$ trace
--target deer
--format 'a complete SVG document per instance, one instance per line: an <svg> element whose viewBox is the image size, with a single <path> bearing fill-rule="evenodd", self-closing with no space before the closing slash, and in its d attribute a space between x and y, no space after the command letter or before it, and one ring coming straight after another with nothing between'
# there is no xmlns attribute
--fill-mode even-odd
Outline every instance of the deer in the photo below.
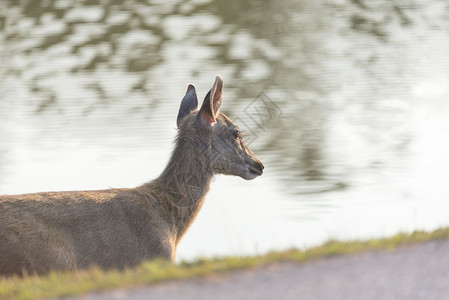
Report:
<svg viewBox="0 0 449 300"><path fill-rule="evenodd" d="M36 193L0 196L0 276L32 274L45 274L51 271L76 271L94 266L104 269L121 269L138 265L144 261L159 258L175 263L177 246L201 209L213 178L217 174L234 175L249 181L263 174L264 166L243 141L240 128L225 115L219 112L223 94L223 78L217 75L199 110L196 90L193 84L188 85L177 115L177 133L174 149L164 170L156 179L134 188L117 188L102 190Z"/></svg>

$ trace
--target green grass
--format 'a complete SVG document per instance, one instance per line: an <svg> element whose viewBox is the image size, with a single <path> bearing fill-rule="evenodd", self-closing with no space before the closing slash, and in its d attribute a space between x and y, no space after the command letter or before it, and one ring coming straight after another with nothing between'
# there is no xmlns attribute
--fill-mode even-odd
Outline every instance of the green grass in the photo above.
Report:
<svg viewBox="0 0 449 300"><path fill-rule="evenodd" d="M75 272L53 272L46 276L40 276L12 277L0 279L0 299L31 299L54 298L81 295L89 292L105 290L115 288L122 288L142 285L169 280L204 277L208 275L226 272L233 270L252 268L276 262L290 262L301 263L311 260L339 255L345 255L373 250L391 250L398 246L408 244L438 239L449 238L449 228L443 228L432 232L415 232L411 234L399 234L389 238L377 239L365 241L352 241L348 242L330 241L320 246L303 251L294 249L280 252L271 252L265 255L249 257L230 257L215 259L203 259L188 263L184 262L178 265L173 265L163 261L154 261L146 262L135 268L122 271L103 271L98 268L92 268L87 270Z"/></svg>

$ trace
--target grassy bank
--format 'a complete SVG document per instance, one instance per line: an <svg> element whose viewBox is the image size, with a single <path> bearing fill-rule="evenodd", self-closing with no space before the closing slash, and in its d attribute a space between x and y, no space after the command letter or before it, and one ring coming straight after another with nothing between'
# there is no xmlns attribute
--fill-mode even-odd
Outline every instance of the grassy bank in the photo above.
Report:
<svg viewBox="0 0 449 300"><path fill-rule="evenodd" d="M347 242L331 241L323 245L305 251L297 250L291 250L279 252L274 252L261 256L237 258L233 257L200 260L190 263L184 263L175 266L162 261L146 262L135 268L122 271L103 271L97 268L76 272L54 272L42 277L30 276L23 278L14 277L0 279L0 299L30 299L53 298L80 295L88 292L119 288L131 287L168 280L202 277L212 274L222 273L232 270L251 268L275 262L295 262L300 263L315 259L339 255L344 255L373 250L389 250L401 245L437 239L449 238L449 228L445 228L430 232L415 232L411 234L401 234L388 238L365 241L355 241Z"/></svg>

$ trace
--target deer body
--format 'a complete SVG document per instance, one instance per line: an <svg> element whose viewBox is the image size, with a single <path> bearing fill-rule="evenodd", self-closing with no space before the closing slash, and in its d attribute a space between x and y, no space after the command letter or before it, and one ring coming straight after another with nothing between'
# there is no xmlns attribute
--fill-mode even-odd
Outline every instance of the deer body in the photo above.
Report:
<svg viewBox="0 0 449 300"><path fill-rule="evenodd" d="M167 166L160 176L152 181L136 188L93 191L51 192L9 196L0 196L0 275L21 274L22 272L43 274L51 270L74 270L96 265L102 268L122 268L136 265L144 260L160 257L174 262L177 246L201 208L213 176L217 173L235 175L250 180L262 174L263 166L246 146L241 138L238 127L228 118L218 112L221 104L223 81L218 75L213 86L206 97L200 110L196 110L197 100L195 88L190 84L180 106L177 122L179 130L174 150Z"/></svg>

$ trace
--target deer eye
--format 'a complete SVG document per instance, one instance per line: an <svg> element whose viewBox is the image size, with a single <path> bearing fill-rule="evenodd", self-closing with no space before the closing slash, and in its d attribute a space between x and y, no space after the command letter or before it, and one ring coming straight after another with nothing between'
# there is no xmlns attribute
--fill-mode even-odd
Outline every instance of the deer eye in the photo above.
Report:
<svg viewBox="0 0 449 300"><path fill-rule="evenodd" d="M233 134L235 138L239 138L240 136L240 131L236 129L237 130L234 130Z"/></svg>

